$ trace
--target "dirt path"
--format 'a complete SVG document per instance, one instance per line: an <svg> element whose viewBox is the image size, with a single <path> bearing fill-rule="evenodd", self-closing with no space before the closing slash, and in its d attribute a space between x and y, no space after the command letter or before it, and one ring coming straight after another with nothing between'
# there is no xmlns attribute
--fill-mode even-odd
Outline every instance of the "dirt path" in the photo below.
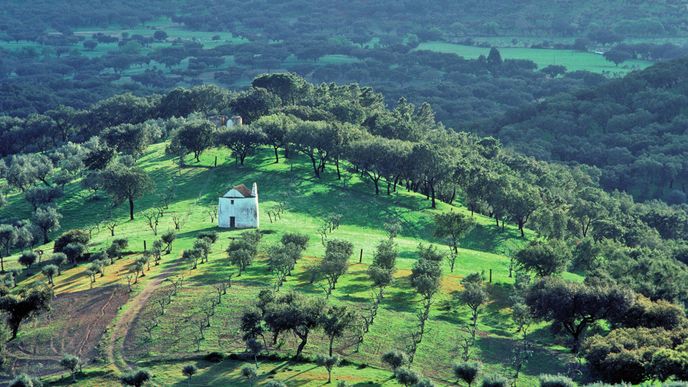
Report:
<svg viewBox="0 0 688 387"><path fill-rule="evenodd" d="M124 355L124 346L132 325L158 285L171 275L176 267L180 263L178 258L175 265L171 265L156 277L146 282L142 291L133 298L128 301L125 305L127 309L116 321L105 350L107 362L115 367L118 371L123 372L131 370L134 364L127 361ZM211 173L205 180L193 205L197 205L213 177Z"/></svg>
<svg viewBox="0 0 688 387"><path fill-rule="evenodd" d="M149 280L144 286L143 290L139 293L126 304L127 309L117 320L113 329L105 352L108 363L112 364L120 371L127 371L131 369L133 364L128 362L124 357L123 353L124 343L134 321L160 283L162 283L165 279L171 275L175 267L171 265L156 277Z"/></svg>

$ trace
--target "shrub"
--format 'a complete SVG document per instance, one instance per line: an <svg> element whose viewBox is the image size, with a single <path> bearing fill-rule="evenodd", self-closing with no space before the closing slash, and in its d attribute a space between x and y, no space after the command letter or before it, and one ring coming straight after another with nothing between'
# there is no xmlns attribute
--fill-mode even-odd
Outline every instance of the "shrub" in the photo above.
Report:
<svg viewBox="0 0 688 387"><path fill-rule="evenodd" d="M419 382L419 376L413 371L407 368L400 367L395 370L395 377L397 381L401 384L405 386L410 386L414 385Z"/></svg>
<svg viewBox="0 0 688 387"><path fill-rule="evenodd" d="M71 263L76 264L83 257L86 252L86 247L83 243L73 242L68 244L63 248L63 252Z"/></svg>
<svg viewBox="0 0 688 387"><path fill-rule="evenodd" d="M407 355L403 352L395 350L394 351L390 351L382 355L381 359L384 363L388 364L393 371L406 364L408 360Z"/></svg>
<svg viewBox="0 0 688 387"><path fill-rule="evenodd" d="M191 364L187 365L182 368L182 374L190 378L192 376L197 373L197 367Z"/></svg>
<svg viewBox="0 0 688 387"><path fill-rule="evenodd" d="M213 231L203 231L203 232L198 233L196 238L199 239L204 239L208 241L208 242L212 244L218 241L218 236L217 232Z"/></svg>
<svg viewBox="0 0 688 387"><path fill-rule="evenodd" d="M284 245L291 243L297 246L302 250L305 250L308 244L309 239L308 235L299 233L285 233L281 239L281 243Z"/></svg>
<svg viewBox="0 0 688 387"><path fill-rule="evenodd" d="M544 374L539 376L539 382L541 387L575 387L575 383L569 378L565 376L561 375L556 375Z"/></svg>
<svg viewBox="0 0 688 387"><path fill-rule="evenodd" d="M28 269L37 261L37 254L32 251L28 250L23 252L22 253L18 259L19 264L20 264Z"/></svg>
<svg viewBox="0 0 688 387"><path fill-rule="evenodd" d="M225 358L224 354L223 354L219 352L211 352L204 356L204 360L215 363L221 362Z"/></svg>
<svg viewBox="0 0 688 387"><path fill-rule="evenodd" d="M90 240L90 238L87 232L79 229L74 229L76 230L71 230L64 233L59 237L55 241L53 250L55 253L59 252L63 252L64 247L71 243L79 243L85 245L87 245Z"/></svg>
<svg viewBox="0 0 688 387"><path fill-rule="evenodd" d="M141 386L151 379L151 375L149 371L145 370L140 370L136 371L132 371L121 376L120 380L124 385L128 385L137 387Z"/></svg>
<svg viewBox="0 0 688 387"><path fill-rule="evenodd" d="M462 362L464 363L455 364L453 368L454 374L457 378L466 382L469 386L473 384L477 378L478 374L480 370L480 364L473 362Z"/></svg>
<svg viewBox="0 0 688 387"><path fill-rule="evenodd" d="M505 387L509 386L509 383L507 379L502 376L498 375L492 375L484 378L481 385L483 387Z"/></svg>
<svg viewBox="0 0 688 387"><path fill-rule="evenodd" d="M9 382L8 387L42 387L43 383L37 378L26 374L18 374L14 379Z"/></svg>

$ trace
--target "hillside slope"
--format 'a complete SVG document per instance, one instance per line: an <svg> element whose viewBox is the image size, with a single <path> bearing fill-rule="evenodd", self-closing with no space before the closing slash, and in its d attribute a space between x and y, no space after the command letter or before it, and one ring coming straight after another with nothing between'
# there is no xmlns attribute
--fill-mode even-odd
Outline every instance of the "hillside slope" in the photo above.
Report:
<svg viewBox="0 0 688 387"><path fill-rule="evenodd" d="M55 289L58 301L72 294L95 294L106 287L126 293L127 277L136 258L156 239L141 213L160 205L162 196L171 189L175 196L160 224L159 233L173 227L171 218L178 217L184 222L170 255L164 255L160 266L152 265L125 299L119 298L120 311L100 338L94 365L86 367L84 385L117 385L116 374L130 367L147 367L153 372L155 384L166 385L183 382L181 367L190 362L198 365L200 370L193 383L223 385L243 383L236 360L215 364L199 360L207 352L243 353L244 347L238 327L241 312L255 302L258 291L272 284L273 276L267 271L265 250L286 232L301 232L310 235L309 247L284 287L316 297L324 296L322 282L310 284L306 269L324 255L318 230L331 214L342 214L341 226L328 237L349 240L355 245L350 267L328 302L348 305L362 311L369 305L373 290L365 272L377 243L386 238L383 223L396 219L404 226L397 240L400 251L395 280L384 299L376 321L357 352L351 335L337 341L336 351L354 364L334 370L335 379L353 382L391 384L389 371L381 370L380 354L392 349L404 349L416 324L416 312L421 305L408 280L419 243L435 243L444 252L443 242L432 237L432 215L445 211L468 211L441 203L435 211L423 196L402 190L390 196L374 196L370 186L350 172L339 181L333 173L326 173L321 180L309 177L309 163L298 157L276 165L268 148L248 160L246 166L235 165L225 151L214 149L203 154L199 163L189 160L189 167L180 170L173 159L164 154L164 144L155 144L137 162L155 179L155 190L137 202L137 219L127 222L127 208L117 207L111 214L119 223L115 238L128 238L130 253L107 268L91 287L85 264L70 268L57 278ZM525 242L513 226L500 231L491 219L476 214L477 226L462 242L457 267L453 274L445 264L441 292L434 303L426 336L418 349L416 366L439 383L451 383L451 361L457 358L457 338L468 319L468 311L454 300L462 276L481 271L487 278L491 269L490 301L480 320L478 350L487 372L502 372L503 364L508 364L515 337L509 314L508 297L512 281L508 274L509 260L502 254L516 249ZM201 314L209 298L216 297L215 286L237 271L231 266L224 250L239 231L220 231L220 240L214 245L208 262L191 271L192 263L181 258L182 250L190 248L198 232L216 229L207 212L226 189L238 183L250 184L257 181L261 200L261 240L259 259L240 278L235 275L201 342L195 342L193 316ZM111 216L109 199L93 200L75 181L66 187L66 197L58 203L64 214L63 229L92 228L93 237L88 247L93 252L106 248L114 238L105 227L91 228ZM35 329L21 331L11 353L54 363L63 353L50 344L53 334L66 325L78 326L72 316L57 308L48 319L39 320ZM293 354L296 342L289 338L272 352L279 357L260 366L261 380L271 377L298 385L322 383L326 371L312 364L286 363L277 358ZM542 372L564 372L569 355L560 347L543 324L533 334L536 344L534 357L525 370L524 384ZM171 288L169 280L185 276L184 288L174 297L165 314L157 317L158 299ZM28 217L31 210L17 193L0 212L0 217ZM312 336L304 354L311 358L325 350L327 343L320 331ZM275 209L282 202L287 211L272 224L266 212ZM103 305L79 310L84 315L100 315ZM20 286L46 280L42 274L35 274ZM67 334L83 338L84 330L76 329ZM155 328L147 329L153 317L159 322ZM21 349L33 346L34 354ZM15 256L8 261L17 268ZM217 155L218 167L211 168ZM362 248L362 263L357 262ZM33 266L31 274L40 272Z"/></svg>
<svg viewBox="0 0 688 387"><path fill-rule="evenodd" d="M586 91L562 94L526 108L515 110L496 120L487 133L494 135L517 150L541 159L594 165L602 170L601 183L607 189L627 190L640 200L657 198L664 199L673 204L685 203L688 185L688 135L686 128L688 113L685 107L688 102L688 60L678 60L660 64Z"/></svg>

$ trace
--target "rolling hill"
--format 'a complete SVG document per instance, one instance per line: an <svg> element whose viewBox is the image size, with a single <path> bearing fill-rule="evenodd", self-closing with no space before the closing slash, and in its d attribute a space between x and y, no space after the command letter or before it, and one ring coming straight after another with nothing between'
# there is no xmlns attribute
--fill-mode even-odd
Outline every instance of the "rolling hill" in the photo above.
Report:
<svg viewBox="0 0 688 387"><path fill-rule="evenodd" d="M348 362L334 371L334 379L367 385L395 385L379 357L390 349L403 349L415 327L419 301L408 280L418 243L432 243L444 250L443 241L432 237L434 213L468 210L440 203L434 211L423 196L402 190L389 196L373 196L369 186L353 174L345 173L342 181L325 174L322 180L307 178L310 165L300 156L275 165L271 150L264 149L240 167L219 148L205 153L198 163L189 160L189 167L181 169L164 151L164 144L155 144L136 162L155 179L155 189L138 202L136 221L127 221L127 208L115 208L111 215L109 200L96 200L75 181L67 186L65 198L58 203L64 214L63 229L92 229L89 251L105 249L114 238L129 238L126 256L105 268L105 273L92 286L84 264L69 268L55 278L55 298L53 311L22 332L10 349L18 364L44 363L43 372L57 384L63 376L57 363L63 352L74 352L89 360L80 379L80 385L117 385L117 372L144 366L152 372L155 385L183 384L182 365L197 364L200 372L190 380L195 384L241 385L244 381L239 372L244 345L239 333L240 313L255 302L258 291L271 285L274 277L267 271L265 250L286 232L301 232L310 235L309 246L284 288L315 297L324 295L321 282L310 284L306 270L324 254L318 230L332 214L342 214L341 225L329 237L352 241L355 253L350 268L328 301L334 304L346 304L363 311L372 299L372 287L365 272L377 243L386 238L382 225L396 218L404 227L397 238L399 257L395 279L382 302L379 315L357 352L353 337L346 336L337 341L336 349ZM442 384L452 382L451 359L457 358L457 336L470 317L466 308L458 306L455 297L461 278L476 271L493 278L488 288L491 300L480 320L478 350L487 372L500 372L516 341L508 300L513 279L509 277L509 260L503 254L524 245L515 226L502 231L488 218L475 214L478 225L462 242L456 271L452 272L444 265L440 294L433 305L427 334L418 349L416 362L427 376ZM194 340L193 316L203 313L204 303L217 296L215 287L235 272L223 250L240 232L221 230L208 262L193 270L191 262L180 258L183 250L190 248L197 233L216 229L208 214L220 194L234 184L255 182L259 185L262 225L259 259L240 277L234 276L200 344ZM170 255L163 255L160 265L152 265L128 292L126 278L135 260L156 238L141 214L160 205L163 194L172 188L174 197L161 221L160 231L173 228L172 217L183 219ZM271 350L260 366L260 380L277 379L300 385L316 385L326 378L326 370L311 363L292 363L284 360L294 352L294 341L287 337L282 345ZM565 372L570 355L542 324L532 333L536 344L532 361L525 368L523 383L542 373ZM28 217L32 209L16 194L0 212L0 216ZM185 281L182 290L173 297L164 315L157 317L158 301L182 275ZM306 347L306 359L312 359L326 347L326 339L317 332ZM108 229L93 227L111 216L120 223L113 238ZM219 364L202 360L205 354L216 351L232 355ZM46 279L34 266L20 287ZM287 211L272 223L267 213L281 204ZM14 256L7 261L18 268ZM151 319L158 321L151 329ZM362 249L362 262L357 261Z"/></svg>

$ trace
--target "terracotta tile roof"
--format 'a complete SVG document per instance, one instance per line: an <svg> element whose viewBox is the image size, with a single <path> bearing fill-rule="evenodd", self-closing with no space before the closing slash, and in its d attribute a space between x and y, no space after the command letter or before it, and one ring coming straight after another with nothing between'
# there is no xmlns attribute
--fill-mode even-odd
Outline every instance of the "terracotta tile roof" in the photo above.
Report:
<svg viewBox="0 0 688 387"><path fill-rule="evenodd" d="M234 189L241 193L244 197L252 197L252 195L251 190L247 188L244 184L239 184L241 185L234 186L233 189Z"/></svg>

